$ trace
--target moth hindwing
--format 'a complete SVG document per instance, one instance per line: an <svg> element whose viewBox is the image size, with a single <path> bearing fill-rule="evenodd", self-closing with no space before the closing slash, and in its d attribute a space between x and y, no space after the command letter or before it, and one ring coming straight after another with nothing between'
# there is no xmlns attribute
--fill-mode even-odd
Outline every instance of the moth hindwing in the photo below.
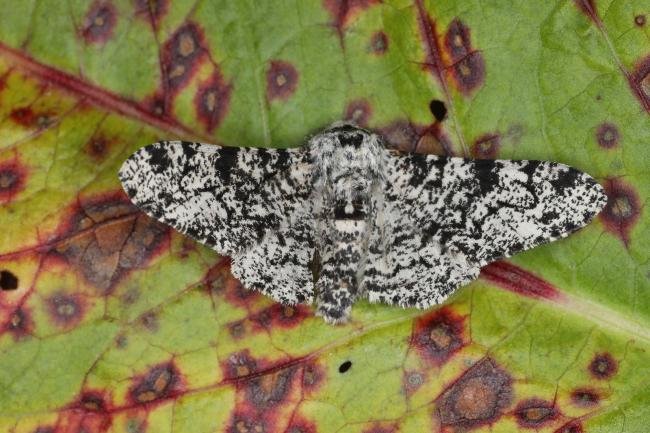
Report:
<svg viewBox="0 0 650 433"><path fill-rule="evenodd" d="M372 301L422 309L442 302L457 288L477 278L482 265L563 237L587 224L606 205L603 188L590 176L566 165L544 161L477 160L398 152L386 148L380 136L351 125L337 124L314 137L302 148L288 149L237 148L176 141L164 141L141 148L124 162L119 175L126 193L137 206L151 216L223 254L232 257L232 272L247 288L257 290L284 304L311 303L315 298L317 313L332 323L347 321L353 302L362 296ZM314 257L318 259L319 275L312 273Z"/></svg>

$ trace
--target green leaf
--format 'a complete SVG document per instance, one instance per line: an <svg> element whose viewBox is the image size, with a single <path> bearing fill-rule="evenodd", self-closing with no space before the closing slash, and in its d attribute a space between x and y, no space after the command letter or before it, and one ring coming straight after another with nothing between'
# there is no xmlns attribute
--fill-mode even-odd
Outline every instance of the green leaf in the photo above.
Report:
<svg viewBox="0 0 650 433"><path fill-rule="evenodd" d="M550 2L477 1L333 0L298 2L124 0L116 1L0 0L0 46L0 430L15 432L337 432L442 431L645 432L650 412L648 366L650 345L650 225L644 205L650 193L650 127L649 0L582 0ZM330 326L313 316L311 307L283 307L243 288L230 274L227 260L139 213L123 195L116 174L123 160L135 150L156 140L179 138L232 145L290 147L334 121L347 117L384 134L394 146L409 150L491 158L547 159L570 164L595 176L606 188L610 203L598 219L571 237L486 267L479 280L458 291L444 306L426 311L357 303L346 326Z"/></svg>

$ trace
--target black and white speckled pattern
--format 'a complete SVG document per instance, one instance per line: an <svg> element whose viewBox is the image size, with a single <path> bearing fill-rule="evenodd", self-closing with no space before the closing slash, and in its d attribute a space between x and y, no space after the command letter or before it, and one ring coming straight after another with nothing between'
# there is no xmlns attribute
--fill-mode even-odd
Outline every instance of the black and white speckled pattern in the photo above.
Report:
<svg viewBox="0 0 650 433"><path fill-rule="evenodd" d="M350 125L339 124L313 137L304 148L288 150L233 148L182 142L161 142L143 148L130 157L119 171L123 186L133 202L145 212L233 259L232 272L246 287L258 290L284 304L316 301L319 313L329 322L346 321L352 304L360 297L403 306L425 307L443 302L456 288L477 278L481 265L565 236L587 224L607 203L603 188L587 175L562 164L540 161L474 160L415 154L403 154L385 148L379 136ZM314 283L312 269L314 257L320 258L320 275Z"/></svg>

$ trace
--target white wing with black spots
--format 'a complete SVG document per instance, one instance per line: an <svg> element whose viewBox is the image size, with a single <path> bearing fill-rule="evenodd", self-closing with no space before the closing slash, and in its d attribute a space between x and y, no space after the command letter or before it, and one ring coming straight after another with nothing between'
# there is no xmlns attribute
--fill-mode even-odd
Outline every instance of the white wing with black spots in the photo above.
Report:
<svg viewBox="0 0 650 433"><path fill-rule="evenodd" d="M232 256L232 271L246 287L259 290L279 301L290 304L312 299L313 285L312 276L308 266L313 248L313 237L310 224L304 224L310 209L310 164L305 152L297 150L238 148L174 141L156 143L142 148L125 161L119 173L124 189L134 203L146 213L223 254Z"/></svg>

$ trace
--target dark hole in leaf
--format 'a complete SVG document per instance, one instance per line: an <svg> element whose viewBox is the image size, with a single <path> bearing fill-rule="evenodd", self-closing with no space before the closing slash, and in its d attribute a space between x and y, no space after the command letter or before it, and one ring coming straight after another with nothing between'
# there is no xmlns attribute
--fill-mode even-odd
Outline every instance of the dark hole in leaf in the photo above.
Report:
<svg viewBox="0 0 650 433"><path fill-rule="evenodd" d="M352 362L350 361L344 361L339 367L339 371L340 373L344 373L348 371L351 367L352 366Z"/></svg>
<svg viewBox="0 0 650 433"><path fill-rule="evenodd" d="M18 285L18 278L11 272L3 269L0 273L0 289L4 291L13 290L17 289Z"/></svg>
<svg viewBox="0 0 650 433"><path fill-rule="evenodd" d="M442 121L446 117L447 109L444 102L436 99L435 99L430 102L429 108L431 112L437 121Z"/></svg>

